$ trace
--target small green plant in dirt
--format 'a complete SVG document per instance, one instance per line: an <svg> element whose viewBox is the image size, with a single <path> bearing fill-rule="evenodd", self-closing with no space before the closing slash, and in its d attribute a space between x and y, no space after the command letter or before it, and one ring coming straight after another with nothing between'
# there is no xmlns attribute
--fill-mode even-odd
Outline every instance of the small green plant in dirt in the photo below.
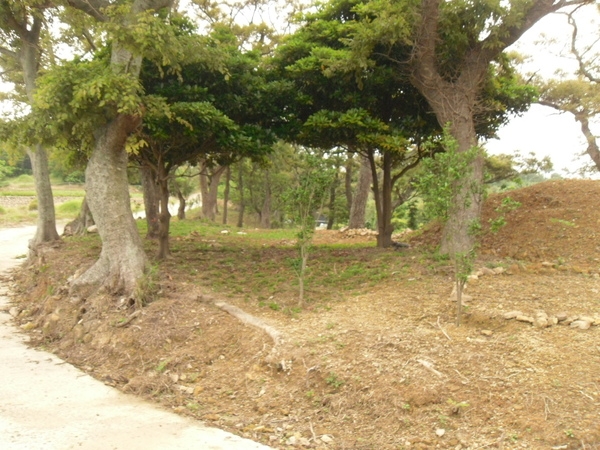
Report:
<svg viewBox="0 0 600 450"><path fill-rule="evenodd" d="M161 361L160 361L158 365L156 366L155 371L161 373L163 373L166 369L170 361L170 359L165 359Z"/></svg>
<svg viewBox="0 0 600 450"><path fill-rule="evenodd" d="M483 196L482 184L473 173L473 166L475 161L483 156L481 148L475 146L465 151L460 151L458 143L451 134L449 125L445 126L442 142L445 152L437 154L423 162L423 169L417 181L417 187L425 203L424 214L431 219L438 219L444 223L446 235L450 237L447 241L449 245L447 250L454 263L455 279L455 288L457 303L456 325L460 325L462 306L462 293L468 276L472 270L476 255L475 251L477 238L481 229L479 219L470 212L473 201L481 200Z"/></svg>
<svg viewBox="0 0 600 450"><path fill-rule="evenodd" d="M575 227L575 223L571 222L567 220L551 218L550 221L550 222L555 223L561 225L565 227Z"/></svg>
<svg viewBox="0 0 600 450"><path fill-rule="evenodd" d="M564 430L566 437L571 438L575 438L575 435L572 429L566 429L568 430Z"/></svg>
<svg viewBox="0 0 600 450"><path fill-rule="evenodd" d="M330 372L328 376L325 381L329 385L336 389L338 389L345 384L345 381L339 378L334 372Z"/></svg>
<svg viewBox="0 0 600 450"><path fill-rule="evenodd" d="M502 201L499 207L495 208L495 212L498 213L498 217L493 219L489 219L490 227L490 232L496 233L507 224L505 216L508 212L510 212L520 207L521 203L512 199L511 197L507 196Z"/></svg>
<svg viewBox="0 0 600 450"><path fill-rule="evenodd" d="M304 305L305 282L309 254L315 230L315 213L322 205L329 186L333 180L334 174L324 159L312 154L306 149L301 156L302 166L298 169L294 186L285 194L285 202L290 216L299 228L297 235L297 243L299 254L293 265L297 275L299 284L299 307Z"/></svg>
<svg viewBox="0 0 600 450"><path fill-rule="evenodd" d="M459 402L456 401L450 398L447 401L451 408L452 414L459 414L465 409L469 407L469 403L465 401Z"/></svg>

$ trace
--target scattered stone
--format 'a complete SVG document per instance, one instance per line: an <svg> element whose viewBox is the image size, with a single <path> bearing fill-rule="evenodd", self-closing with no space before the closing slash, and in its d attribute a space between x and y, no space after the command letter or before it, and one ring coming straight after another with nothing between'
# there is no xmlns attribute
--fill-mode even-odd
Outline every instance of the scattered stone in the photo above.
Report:
<svg viewBox="0 0 600 450"><path fill-rule="evenodd" d="M521 311L517 311L515 310L513 311L507 312L503 314L503 318L507 320L514 319L519 316L523 316L524 315Z"/></svg>
<svg viewBox="0 0 600 450"><path fill-rule="evenodd" d="M11 316L16 318L19 314L20 312L19 308L15 307L11 307L8 312Z"/></svg>
<svg viewBox="0 0 600 450"><path fill-rule="evenodd" d="M443 437L446 431L446 430L442 428L439 428L435 430L435 434L439 437Z"/></svg>
<svg viewBox="0 0 600 450"><path fill-rule="evenodd" d="M494 270L487 267L483 267L478 271L481 272L481 275L495 275L495 274Z"/></svg>
<svg viewBox="0 0 600 450"><path fill-rule="evenodd" d="M564 312L561 312L556 314L556 319L557 317L558 322L562 322L568 319L568 314Z"/></svg>
<svg viewBox="0 0 600 450"><path fill-rule="evenodd" d="M547 268L551 268L553 267L553 263L546 261L545 261L541 263L541 266Z"/></svg>
<svg viewBox="0 0 600 450"><path fill-rule="evenodd" d="M224 235L230 234L230 231L228 230L222 230L220 233Z"/></svg>
<svg viewBox="0 0 600 450"><path fill-rule="evenodd" d="M240 231L235 234L242 235L247 235L247 233L242 231Z"/></svg>
<svg viewBox="0 0 600 450"><path fill-rule="evenodd" d="M532 317L527 316L523 315L520 315L515 318L517 321L530 323L533 324L534 320Z"/></svg>
<svg viewBox="0 0 600 450"><path fill-rule="evenodd" d="M306 438L302 437L299 440L299 444L304 447L310 447L311 445L310 441Z"/></svg>
<svg viewBox="0 0 600 450"><path fill-rule="evenodd" d="M320 437L321 441L325 443L332 443L333 441L333 437L329 435L325 434Z"/></svg>
<svg viewBox="0 0 600 450"><path fill-rule="evenodd" d="M193 395L194 391L194 388L186 386L180 385L176 385L177 388L182 392L186 394Z"/></svg>
<svg viewBox="0 0 600 450"><path fill-rule="evenodd" d="M88 226L87 231L89 233L97 233L98 231L97 225L93 225L89 227Z"/></svg>
<svg viewBox="0 0 600 450"><path fill-rule="evenodd" d="M583 330L586 330L590 328L592 323L588 321L582 320L576 320L572 322L571 321L570 326L571 328L575 328Z"/></svg>
<svg viewBox="0 0 600 450"><path fill-rule="evenodd" d="M593 324L595 320L593 317L587 316L579 316L578 319L579 320L589 322L591 323L589 324Z"/></svg>
<svg viewBox="0 0 600 450"><path fill-rule="evenodd" d="M505 272L505 268L503 267L497 267L492 270L493 274L497 275L502 274Z"/></svg>
<svg viewBox="0 0 600 450"><path fill-rule="evenodd" d="M493 335L493 331L489 330L481 330L481 332L480 333L485 336L488 336L489 337Z"/></svg>
<svg viewBox="0 0 600 450"><path fill-rule="evenodd" d="M556 316L552 316L548 318L548 322L550 326L559 324L558 323L558 318Z"/></svg>
<svg viewBox="0 0 600 450"><path fill-rule="evenodd" d="M542 316L538 316L534 319L533 323L534 327L539 328L546 328L549 326L549 322L547 317Z"/></svg>

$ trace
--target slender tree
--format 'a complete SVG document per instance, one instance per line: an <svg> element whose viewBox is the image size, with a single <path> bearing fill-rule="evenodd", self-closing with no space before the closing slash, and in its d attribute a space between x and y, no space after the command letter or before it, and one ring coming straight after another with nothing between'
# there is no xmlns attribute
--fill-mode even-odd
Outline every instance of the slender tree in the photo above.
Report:
<svg viewBox="0 0 600 450"><path fill-rule="evenodd" d="M23 90L25 95L19 98L33 105L37 79L43 64L43 34L46 21L45 14L50 5L42 3L1 0L0 5L0 64L5 80L15 82L19 92ZM35 187L38 204L38 214L36 234L30 244L30 249L34 252L39 243L60 239L56 228L54 202L50 180L48 157L45 147L39 142L33 142L25 149L31 161L35 183ZM14 74L13 69L23 77L19 80Z"/></svg>

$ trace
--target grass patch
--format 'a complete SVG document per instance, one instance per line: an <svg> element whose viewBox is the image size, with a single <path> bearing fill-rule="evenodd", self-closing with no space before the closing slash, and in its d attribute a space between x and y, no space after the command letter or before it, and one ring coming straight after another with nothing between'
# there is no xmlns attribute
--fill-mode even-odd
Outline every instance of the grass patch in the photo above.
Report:
<svg viewBox="0 0 600 450"><path fill-rule="evenodd" d="M82 200L70 200L61 204L56 207L57 214L68 216L77 216L81 210Z"/></svg>

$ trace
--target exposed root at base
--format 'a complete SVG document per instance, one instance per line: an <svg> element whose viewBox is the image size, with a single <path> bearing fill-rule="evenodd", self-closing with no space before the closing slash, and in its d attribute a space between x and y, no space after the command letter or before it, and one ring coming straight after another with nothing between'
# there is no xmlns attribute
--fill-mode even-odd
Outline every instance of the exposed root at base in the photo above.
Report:
<svg viewBox="0 0 600 450"><path fill-rule="evenodd" d="M280 352L280 347L284 341L282 333L278 330L263 321L263 320L248 313L235 306L214 298L202 295L198 299L211 303L218 308L228 313L239 320L243 323L252 326L261 330L270 336L274 343L273 347L265 359L266 364L275 366L278 370L291 371L291 361L281 357Z"/></svg>

